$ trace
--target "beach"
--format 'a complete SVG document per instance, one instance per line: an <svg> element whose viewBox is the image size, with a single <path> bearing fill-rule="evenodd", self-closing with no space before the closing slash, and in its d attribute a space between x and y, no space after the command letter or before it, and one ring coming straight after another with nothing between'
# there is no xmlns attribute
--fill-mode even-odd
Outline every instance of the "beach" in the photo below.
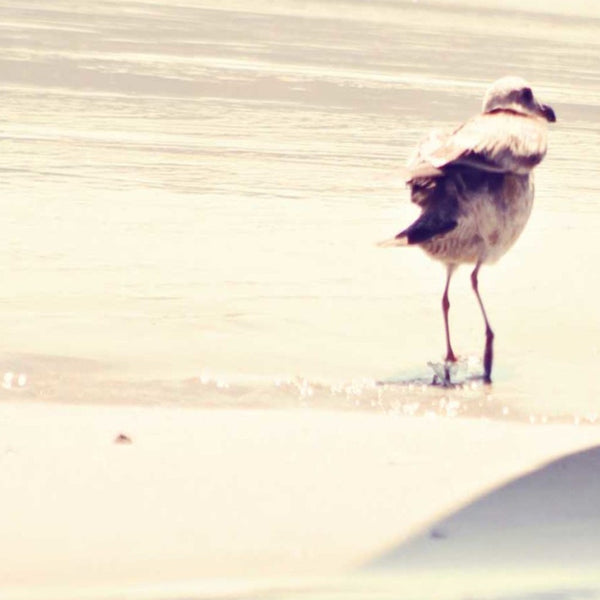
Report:
<svg viewBox="0 0 600 600"><path fill-rule="evenodd" d="M0 256L0 598L9 600L237 598L303 600L371 598L540 600L599 597L600 415L598 284L600 77L598 70L600 11L592 2L377 1L153 0L88 2L11 0L0 7L0 127L3 219ZM556 110L547 157L536 170L534 208L524 233L499 264L481 268L479 287L496 336L492 386L481 383L484 329L466 268L456 271L450 292L452 337L459 360L454 387L433 386L431 366L443 358L442 296L445 270L417 249L378 248L415 218L402 170L416 143L433 127L451 128L478 112L488 83L509 73L527 78L538 97Z"/></svg>
<svg viewBox="0 0 600 600"><path fill-rule="evenodd" d="M598 428L555 425L536 426L506 423L301 410L200 410L191 408L4 403L0 408L2 472L0 527L4 558L0 571L4 598L45 598L198 597L268 595L286 588L297 595L309 584L324 594L329 587L352 585L344 580L378 560L389 577L391 564L403 572L400 589L406 586L406 570L416 566L410 561L382 556L441 517L520 473L534 471L553 459L600 443ZM559 531L568 522L568 514L559 514L530 540L523 522L519 549L527 556L534 541L561 546ZM572 486L565 490L559 477L552 485L529 487L528 503L538 507L531 520L556 493L570 493L572 507L583 490ZM570 552L592 547L592 566L598 566L597 521L584 514ZM600 490L595 478L598 460L587 468L586 498L597 506ZM453 569L478 566L471 555L460 549L448 552ZM430 565L423 556L417 566L439 575L444 565L435 554ZM486 522L488 539L503 529L501 518ZM525 565L517 555L507 563L500 563L508 573ZM504 520L518 513L508 502ZM488 548L487 569L498 549Z"/></svg>

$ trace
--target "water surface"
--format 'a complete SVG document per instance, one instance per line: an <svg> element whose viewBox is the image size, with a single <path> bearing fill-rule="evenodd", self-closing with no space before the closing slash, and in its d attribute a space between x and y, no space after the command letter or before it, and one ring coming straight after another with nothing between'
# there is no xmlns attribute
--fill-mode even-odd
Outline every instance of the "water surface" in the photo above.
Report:
<svg viewBox="0 0 600 600"><path fill-rule="evenodd" d="M600 167L600 75L598 70L600 10L590 4L503 4L329 1L240 2L111 1L84 4L62 0L50 3L11 1L0 9L0 50L3 234L0 238L0 323L4 394L64 400L178 402L217 405L365 407L406 412L594 422L599 409L597 285ZM428 361L439 361L444 351L440 302L445 270L415 249L382 250L375 243L396 233L415 216L399 172L416 142L430 127L454 125L478 110L487 83L510 72L530 79L538 95L554 106L559 120L550 133L550 153L538 172L535 212L521 240L497 266L482 269L480 285L496 335L495 383L490 390L471 380L456 390L430 390ZM464 267L453 280L451 323L455 348L472 374L479 371L484 329ZM376 381L399 382L382 388Z"/></svg>

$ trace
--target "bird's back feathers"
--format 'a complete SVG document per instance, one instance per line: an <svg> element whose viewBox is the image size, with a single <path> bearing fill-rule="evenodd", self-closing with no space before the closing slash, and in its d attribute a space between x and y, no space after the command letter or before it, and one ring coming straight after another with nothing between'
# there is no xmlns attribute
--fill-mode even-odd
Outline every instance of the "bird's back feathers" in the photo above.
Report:
<svg viewBox="0 0 600 600"><path fill-rule="evenodd" d="M453 131L434 131L418 146L408 164L409 175L407 181L409 185L423 178L443 176L448 167L464 167L494 173L527 174L545 157L547 145L546 124L542 119L513 111L497 109L491 112L481 114L471 119Z"/></svg>

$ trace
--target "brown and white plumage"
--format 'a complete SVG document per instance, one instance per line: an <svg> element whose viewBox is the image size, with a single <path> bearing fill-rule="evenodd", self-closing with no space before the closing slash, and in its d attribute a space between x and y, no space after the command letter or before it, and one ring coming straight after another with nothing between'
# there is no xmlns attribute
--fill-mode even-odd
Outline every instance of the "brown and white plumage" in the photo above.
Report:
<svg viewBox="0 0 600 600"><path fill-rule="evenodd" d="M481 264L496 261L511 247L522 231L530 215L534 194L532 169L544 159L547 148L547 123L556 121L553 109L537 101L529 85L519 77L505 77L493 83L485 95L482 112L453 130L432 132L418 146L408 164L407 183L411 191L411 200L422 208L422 212L417 220L391 240L384 242L384 246L419 245L426 253L447 265L447 279L442 303L445 323L447 350L444 383L450 383L448 363L456 362L456 357L451 347L448 323L448 290L452 273L458 265L465 263L476 264L471 276L473 288L482 311L486 327L486 342L484 356L484 380L490 383L493 354L493 335L478 291L477 276Z"/></svg>

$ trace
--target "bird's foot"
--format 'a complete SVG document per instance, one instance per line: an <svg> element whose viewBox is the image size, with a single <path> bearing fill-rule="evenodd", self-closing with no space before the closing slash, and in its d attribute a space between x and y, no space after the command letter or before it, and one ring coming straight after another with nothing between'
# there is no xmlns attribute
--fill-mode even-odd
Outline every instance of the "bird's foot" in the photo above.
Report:
<svg viewBox="0 0 600 600"><path fill-rule="evenodd" d="M477 374L469 375L465 377L465 382L470 383L481 383L484 385L491 385L492 381L491 377L486 375L483 373L479 373Z"/></svg>
<svg viewBox="0 0 600 600"><path fill-rule="evenodd" d="M449 387L453 385L451 379L458 371L459 367L457 361L449 361L447 360L442 363L427 362L427 364L433 369L434 373L432 385L440 385L444 387Z"/></svg>
<svg viewBox="0 0 600 600"><path fill-rule="evenodd" d="M468 357L466 362L465 377L465 382L472 383L481 383L485 385L490 385L492 382L491 375L491 371L487 369L478 356L473 355Z"/></svg>

